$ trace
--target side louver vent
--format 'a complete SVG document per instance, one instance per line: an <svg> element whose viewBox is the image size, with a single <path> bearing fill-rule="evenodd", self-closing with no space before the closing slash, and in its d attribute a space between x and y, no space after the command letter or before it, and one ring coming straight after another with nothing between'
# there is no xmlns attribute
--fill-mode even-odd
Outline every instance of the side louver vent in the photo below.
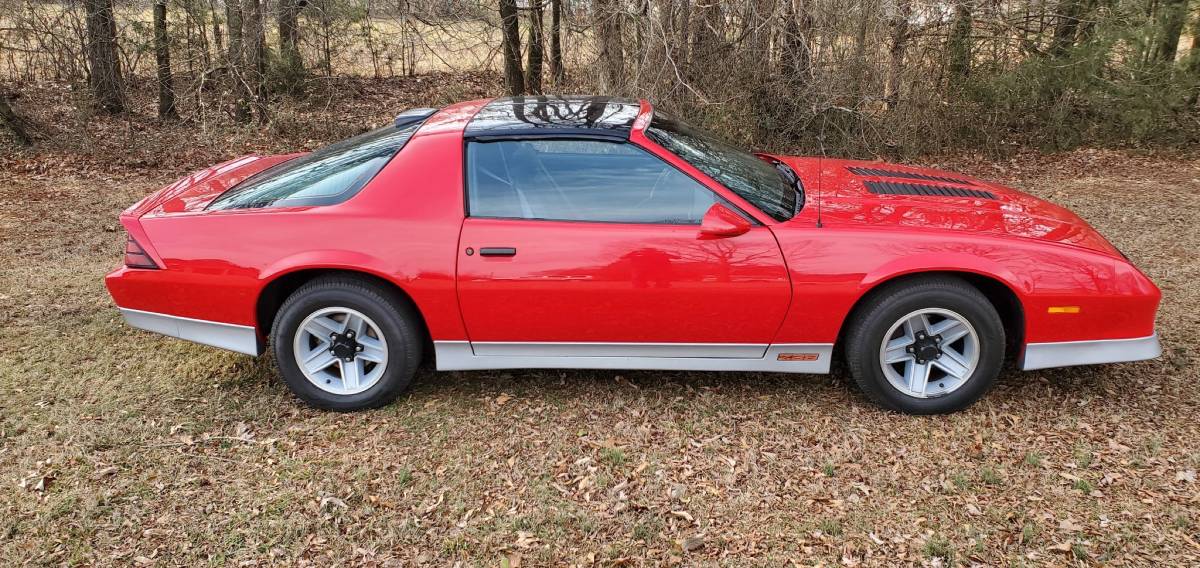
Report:
<svg viewBox="0 0 1200 568"><path fill-rule="evenodd" d="M943 197L952 197L986 199L996 199L996 195L988 191L965 188L894 182L865 181L865 185L870 192L875 194L896 195L913 195Z"/></svg>
<svg viewBox="0 0 1200 568"><path fill-rule="evenodd" d="M848 167L847 170L856 175L878 177L907 179L911 179L927 181L934 181L964 185L975 185L968 181L957 178L934 176L915 173L891 170L857 167Z"/></svg>

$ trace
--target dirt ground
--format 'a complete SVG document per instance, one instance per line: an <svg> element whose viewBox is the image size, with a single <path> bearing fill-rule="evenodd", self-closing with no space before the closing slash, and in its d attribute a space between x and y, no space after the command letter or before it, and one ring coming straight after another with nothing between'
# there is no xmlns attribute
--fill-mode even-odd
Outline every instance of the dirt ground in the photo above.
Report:
<svg viewBox="0 0 1200 568"><path fill-rule="evenodd" d="M923 161L1006 182L1074 209L1111 239L1161 286L1165 299L1157 321L1166 354L1155 362L1004 374L997 389L966 413L920 419L882 411L855 392L845 376L639 372L422 372L411 391L385 409L357 414L322 413L298 404L279 380L272 363L133 330L122 324L100 280L121 258L117 212L188 170L247 150L314 142L253 129L189 134L196 124L162 128L132 120L89 127L88 140L118 138L105 153L83 143L0 157L0 542L2 565L502 565L896 565L1195 565L1200 563L1200 449L1197 344L1200 322L1200 156L1090 151L993 161L972 157ZM400 96L374 101L390 114Z"/></svg>

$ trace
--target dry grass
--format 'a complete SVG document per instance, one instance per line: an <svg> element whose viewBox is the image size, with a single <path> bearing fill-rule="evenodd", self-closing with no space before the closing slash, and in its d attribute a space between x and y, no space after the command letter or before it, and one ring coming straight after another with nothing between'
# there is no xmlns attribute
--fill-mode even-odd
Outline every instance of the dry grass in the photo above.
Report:
<svg viewBox="0 0 1200 568"><path fill-rule="evenodd" d="M629 372L422 373L409 393L384 410L346 415L317 412L296 403L279 380L271 363L131 330L120 322L100 279L120 259L116 212L198 162L103 165L94 152L79 156L66 152L9 157L0 174L0 446L0 565L187 565L361 564L366 565L514 565L803 564L1195 564L1200 562L1200 445L1195 337L1200 333L1200 230L1200 159L1082 152L1024 162L956 161L970 172L1011 182L1075 209L1110 237L1160 284L1166 296L1158 324L1168 352L1160 361L1004 375L998 389L971 410L947 417L917 418L882 412L853 391L843 376ZM246 131L238 131L224 151L235 154Z"/></svg>

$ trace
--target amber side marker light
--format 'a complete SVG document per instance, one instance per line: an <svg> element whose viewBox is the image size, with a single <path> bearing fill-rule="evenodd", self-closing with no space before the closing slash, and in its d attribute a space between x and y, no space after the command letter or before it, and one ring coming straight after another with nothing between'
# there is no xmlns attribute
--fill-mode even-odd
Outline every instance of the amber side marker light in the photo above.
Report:
<svg viewBox="0 0 1200 568"><path fill-rule="evenodd" d="M1076 314L1080 313L1080 306L1052 306L1048 308L1048 313L1053 314Z"/></svg>
<svg viewBox="0 0 1200 568"><path fill-rule="evenodd" d="M819 358L819 354L815 353L781 353L777 356L777 360L782 361L815 361Z"/></svg>

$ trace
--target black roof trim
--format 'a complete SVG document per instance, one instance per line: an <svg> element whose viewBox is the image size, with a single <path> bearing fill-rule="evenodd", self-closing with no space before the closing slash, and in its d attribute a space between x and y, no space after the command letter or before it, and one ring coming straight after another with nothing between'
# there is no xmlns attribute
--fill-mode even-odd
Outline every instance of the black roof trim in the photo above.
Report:
<svg viewBox="0 0 1200 568"><path fill-rule="evenodd" d="M637 100L600 96L540 96L497 98L484 106L467 125L464 132L464 138L475 139L497 136L519 136L532 137L555 136L602 136L608 138L628 139L633 123L640 111L640 104Z"/></svg>
<svg viewBox="0 0 1200 568"><path fill-rule="evenodd" d="M571 140L600 140L616 142L628 142L628 136L620 133L600 130L581 128L563 128L561 129L544 129L525 131L516 131L493 134L479 134L467 136L471 141L482 142L491 142L517 140L562 139Z"/></svg>

